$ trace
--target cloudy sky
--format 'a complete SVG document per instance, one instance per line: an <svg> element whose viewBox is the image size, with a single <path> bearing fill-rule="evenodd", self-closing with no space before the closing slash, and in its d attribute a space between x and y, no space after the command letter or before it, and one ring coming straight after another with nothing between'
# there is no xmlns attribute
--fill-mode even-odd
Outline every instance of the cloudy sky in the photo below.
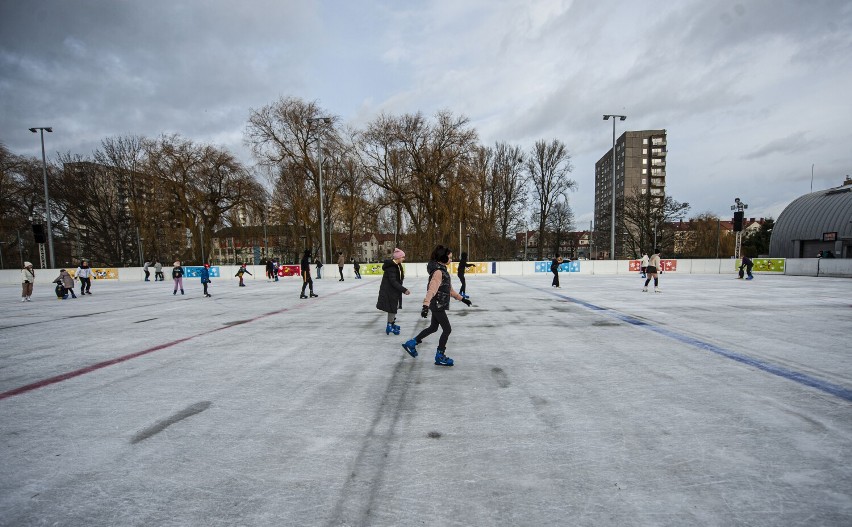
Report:
<svg viewBox="0 0 852 527"><path fill-rule="evenodd" d="M665 128L668 132L667 193L692 205L692 215L707 212L728 216L735 196L750 204L747 216L777 216L790 201L810 190L812 169L814 190L837 186L852 169L852 7L849 0L679 0L665 3L642 0L374 0L370 1L248 0L99 0L1 1L0 6L0 141L16 154L40 156L40 142L27 128L53 125L55 132L45 137L49 157L60 151L89 155L105 137L134 134L154 137L168 132L226 147L248 164L254 163L242 140L249 112L287 95L317 101L326 111L359 128L382 112L433 114L442 108L468 117L486 146L501 140L528 148L538 139L561 139L571 151L578 190L570 196L580 229L594 216L594 164L611 146L612 123L601 120L602 113L627 114L616 131Z"/></svg>

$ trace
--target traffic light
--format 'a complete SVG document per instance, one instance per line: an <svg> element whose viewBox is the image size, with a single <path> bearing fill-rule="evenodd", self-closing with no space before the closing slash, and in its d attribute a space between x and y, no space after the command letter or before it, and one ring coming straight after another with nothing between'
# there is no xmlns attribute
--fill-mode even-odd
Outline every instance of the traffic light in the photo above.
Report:
<svg viewBox="0 0 852 527"><path fill-rule="evenodd" d="M733 232L739 232L743 230L743 226L744 212L742 211L735 211L733 219Z"/></svg>
<svg viewBox="0 0 852 527"><path fill-rule="evenodd" d="M39 244L43 244L46 243L46 239L45 234L44 225L40 224L33 224L32 227L34 237L34 241Z"/></svg>

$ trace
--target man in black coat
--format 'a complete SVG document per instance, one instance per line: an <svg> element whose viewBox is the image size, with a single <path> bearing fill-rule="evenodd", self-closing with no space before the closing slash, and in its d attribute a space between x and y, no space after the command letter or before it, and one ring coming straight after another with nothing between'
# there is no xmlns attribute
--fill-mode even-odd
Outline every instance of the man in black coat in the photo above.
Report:
<svg viewBox="0 0 852 527"><path fill-rule="evenodd" d="M386 260L383 264L383 276L379 292L376 308L387 313L387 317L386 336L393 332L396 336L400 334L400 326L395 325L396 314L402 303L402 294L410 295L410 291L403 286L404 276L404 271L402 264L405 258L405 254L401 249L397 248L393 252L392 259Z"/></svg>
<svg viewBox="0 0 852 527"><path fill-rule="evenodd" d="M310 293L310 297L317 297L313 290L313 283L310 272L311 254L310 249L305 249L303 257L301 261L301 275L303 279L303 284L300 297L301 299L308 298L305 294L306 287L309 287Z"/></svg>

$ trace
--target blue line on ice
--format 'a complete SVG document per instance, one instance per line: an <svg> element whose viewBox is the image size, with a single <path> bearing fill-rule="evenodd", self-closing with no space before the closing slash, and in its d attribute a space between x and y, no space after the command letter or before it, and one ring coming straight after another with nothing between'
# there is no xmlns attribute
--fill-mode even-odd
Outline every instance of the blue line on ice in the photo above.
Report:
<svg viewBox="0 0 852 527"><path fill-rule="evenodd" d="M588 302L552 291L543 291L552 295L584 307L590 310L601 312L632 325L644 328L685 344L698 348L759 369L766 372L819 390L850 402L852 402L852 390L836 384L741 354L701 340L610 309L592 304ZM511 280L505 279L515 284L541 291L542 289Z"/></svg>

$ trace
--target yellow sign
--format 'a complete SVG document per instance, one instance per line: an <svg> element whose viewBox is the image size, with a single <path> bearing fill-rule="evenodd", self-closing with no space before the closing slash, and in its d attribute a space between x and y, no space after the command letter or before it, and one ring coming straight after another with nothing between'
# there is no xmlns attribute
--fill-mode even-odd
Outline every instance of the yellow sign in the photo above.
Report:
<svg viewBox="0 0 852 527"><path fill-rule="evenodd" d="M469 262L467 263L475 266L473 267L467 267L464 274L489 274L489 264L485 262ZM458 273L458 262L454 262L450 265L449 272L454 275Z"/></svg>
<svg viewBox="0 0 852 527"><path fill-rule="evenodd" d="M95 280L106 279L118 279L118 268L91 268L91 278ZM76 269L74 270L68 270L69 274L74 278L76 278Z"/></svg>

